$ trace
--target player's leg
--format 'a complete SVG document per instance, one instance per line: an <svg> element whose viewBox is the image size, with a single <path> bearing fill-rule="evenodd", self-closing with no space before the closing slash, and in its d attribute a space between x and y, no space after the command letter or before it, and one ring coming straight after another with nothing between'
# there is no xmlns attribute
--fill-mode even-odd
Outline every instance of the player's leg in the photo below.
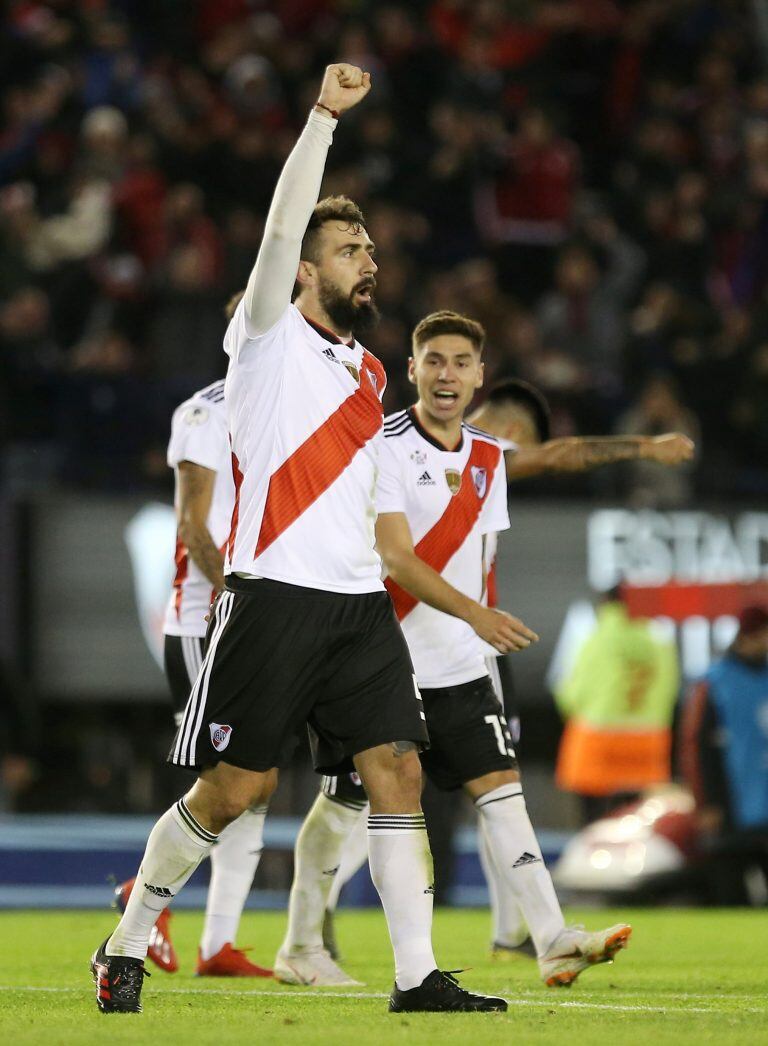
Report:
<svg viewBox="0 0 768 1046"><path fill-rule="evenodd" d="M221 763L204 770L189 792L163 814L152 830L137 876L137 882L119 924L109 939L105 950L107 955L122 955L143 959L146 953L150 932L158 912L178 894L204 857L208 856L223 830L253 804L266 803L276 783L276 772L259 773Z"/></svg>
<svg viewBox="0 0 768 1046"><path fill-rule="evenodd" d="M386 593L376 593L348 601L345 631L350 637L349 645L342 650L323 697L313 709L311 721L315 737L313 754L316 770L329 773L351 756L369 797L368 841L370 871L385 911L395 959L396 981L390 1000L391 1012L436 1010L471 1011L507 1009L505 1000L469 994L450 976L438 970L431 943L433 895L432 860L420 802L422 774L417 749L428 741L423 710L405 641Z"/></svg>
<svg viewBox="0 0 768 1046"><path fill-rule="evenodd" d="M367 804L365 793L359 784L348 788L346 781L350 775L324 776L321 789L301 828L296 844L294 860L294 876L289 900L287 933L275 960L275 972L278 979L286 983L325 985L346 985L359 983L350 978L334 963L328 961L323 939L323 925L328 896L340 866L345 847Z"/></svg>
<svg viewBox="0 0 768 1046"><path fill-rule="evenodd" d="M132 892L116 929L95 953L90 964L97 986L97 1001L103 1012L139 1012L145 958L153 926L160 912L180 891L216 843L220 832L253 803L267 803L276 782L276 773L257 773L220 763L203 772L191 790L161 816L151 832Z"/></svg>
<svg viewBox="0 0 768 1046"><path fill-rule="evenodd" d="M521 955L530 958L537 958L523 914L513 895L504 887L502 871L496 866L489 846L484 819L480 818L478 826L478 851L481 865L488 886L492 925L492 957L500 959L506 959ZM520 721L514 710L514 690L509 661L511 656L488 656L485 660L492 687L503 709L513 745L519 740Z"/></svg>
<svg viewBox="0 0 768 1046"><path fill-rule="evenodd" d="M568 984L590 964L609 960L627 941L630 931L624 924L593 934L566 928L559 902L528 815L510 735L499 704L488 682L480 681L449 708L444 696L442 703L443 716L438 715L435 702L425 695L425 705L433 736L433 750L429 754L435 767L440 767L441 755L446 764L463 782L466 791L474 801L481 820L492 866L498 875L497 888L521 911L536 950L542 975L549 985ZM455 732L464 718L460 734Z"/></svg>
<svg viewBox="0 0 768 1046"><path fill-rule="evenodd" d="M164 669L171 697L174 723L177 730L182 722L186 705L202 664L204 653L204 636L186 636L164 635ZM178 959L170 936L170 923L173 915L168 907L164 907L155 921L150 936L147 957L166 972L175 972L178 968ZM120 884L115 890L116 904L121 913L125 911L136 880L133 878Z"/></svg>
<svg viewBox="0 0 768 1046"><path fill-rule="evenodd" d="M292 752L299 723L306 718L306 695L295 678L295 656L302 656L301 639L292 623L294 606L276 606L269 589L261 586L253 593L226 591L217 600L210 624L206 654L168 758L173 764L203 770L191 790L160 818L151 833L134 889L118 927L96 954L91 965L99 987L97 998L102 1011L138 1010L143 960L154 919L165 904L178 893L203 858L209 854L220 833L246 810L267 802L276 783L276 769ZM122 984L132 981L131 998L121 998Z"/></svg>
<svg viewBox="0 0 768 1046"><path fill-rule="evenodd" d="M327 899L322 931L324 947L335 961L339 961L340 955L335 926L335 914L342 889L368 861L367 824L368 806L366 802L342 852L339 868L333 880Z"/></svg>
<svg viewBox="0 0 768 1046"><path fill-rule="evenodd" d="M241 918L263 850L263 833L267 807L266 802L248 808L220 834L218 844L211 850L211 876L207 897L205 917L196 973L203 976L271 976L272 971L251 962L243 951L234 947Z"/></svg>
<svg viewBox="0 0 768 1046"><path fill-rule="evenodd" d="M589 965L610 961L628 942L632 929L624 923L594 933L566 927L555 891L527 812L519 776L512 771L490 773L466 782L466 791L474 800L486 834L492 861L500 873L500 885L520 908L535 948L542 977L550 987L567 986Z"/></svg>
<svg viewBox="0 0 768 1046"><path fill-rule="evenodd" d="M512 894L505 888L503 873L497 866L493 858L484 819L480 818L478 824L478 852L481 866L488 886L492 925L492 935L491 954L494 959L509 959L519 956L536 959L536 954L522 910Z"/></svg>

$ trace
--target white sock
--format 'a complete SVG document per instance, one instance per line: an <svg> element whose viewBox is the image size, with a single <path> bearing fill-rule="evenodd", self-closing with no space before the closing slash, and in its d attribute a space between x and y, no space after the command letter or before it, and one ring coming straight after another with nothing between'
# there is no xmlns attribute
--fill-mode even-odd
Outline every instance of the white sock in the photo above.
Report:
<svg viewBox="0 0 768 1046"><path fill-rule="evenodd" d="M326 910L335 911L341 890L344 886L368 860L367 814L369 809L367 804L360 808L358 818L342 852L339 869L334 878L326 902Z"/></svg>
<svg viewBox="0 0 768 1046"><path fill-rule="evenodd" d="M159 819L150 834L134 887L123 914L106 947L107 955L123 955L142 959L146 956L151 929L160 911L172 901L216 842L218 837L202 827L191 814L182 798Z"/></svg>
<svg viewBox="0 0 768 1046"><path fill-rule="evenodd" d="M289 900L288 925L285 939L280 950L291 954L322 949L322 927L328 894L340 864L343 848L360 814L359 809L346 806L319 793L304 822L296 843L294 876Z"/></svg>
<svg viewBox="0 0 768 1046"><path fill-rule="evenodd" d="M371 814L368 819L368 839L371 876L382 901L395 958L396 983L402 991L417 987L437 967L431 941L434 887L432 858L423 813L406 815Z"/></svg>
<svg viewBox="0 0 768 1046"><path fill-rule="evenodd" d="M211 878L207 898L205 922L200 947L202 957L205 961L218 953L225 944L234 944L240 919L258 866L263 846L263 830L267 807L263 805L247 810L223 830L211 852Z"/></svg>
<svg viewBox="0 0 768 1046"><path fill-rule="evenodd" d="M481 817L478 823L478 851L482 868L488 885L492 922L492 943L515 947L523 943L530 935L521 910L512 893L504 885L503 879L493 859L487 838L486 819Z"/></svg>
<svg viewBox="0 0 768 1046"><path fill-rule="evenodd" d="M499 884L503 890L511 895L519 906L529 930L538 955L541 956L564 928L564 921L557 897L528 816L521 784L516 783L502 786L482 796L475 804L483 821L492 860L499 874Z"/></svg>

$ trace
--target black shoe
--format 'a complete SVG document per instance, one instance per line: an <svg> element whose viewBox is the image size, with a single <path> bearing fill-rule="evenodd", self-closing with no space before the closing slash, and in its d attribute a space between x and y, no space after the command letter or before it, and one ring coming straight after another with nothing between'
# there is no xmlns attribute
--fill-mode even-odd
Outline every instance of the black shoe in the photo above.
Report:
<svg viewBox="0 0 768 1046"><path fill-rule="evenodd" d="M91 970L97 989L97 1004L102 1013L125 1012L141 1013L142 1009L140 999L144 976L151 976L146 969L143 960L125 956L111 956L106 954L105 949L110 938L107 938L91 958Z"/></svg>
<svg viewBox="0 0 768 1046"><path fill-rule="evenodd" d="M325 909L322 931L323 946L333 960L337 962L341 959L341 956L337 941L335 932L334 911Z"/></svg>
<svg viewBox="0 0 768 1046"><path fill-rule="evenodd" d="M505 1011L509 1008L507 1002L502 998L472 994L460 986L452 973L434 969L417 988L402 990L395 984L389 1002L389 1012L444 1012Z"/></svg>

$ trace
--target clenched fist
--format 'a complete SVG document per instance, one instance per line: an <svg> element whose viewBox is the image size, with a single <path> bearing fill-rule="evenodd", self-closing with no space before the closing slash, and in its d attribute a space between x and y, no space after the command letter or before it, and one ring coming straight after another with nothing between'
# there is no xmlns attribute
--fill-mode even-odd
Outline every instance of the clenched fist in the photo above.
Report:
<svg viewBox="0 0 768 1046"><path fill-rule="evenodd" d="M340 113L353 107L361 101L369 93L371 86L370 74L351 64L340 63L331 65L326 68L317 104L325 109Z"/></svg>
<svg viewBox="0 0 768 1046"><path fill-rule="evenodd" d="M695 445L691 439L680 433L668 433L649 439L647 446L647 452L644 456L648 459L663 465L674 466L690 461L694 457Z"/></svg>

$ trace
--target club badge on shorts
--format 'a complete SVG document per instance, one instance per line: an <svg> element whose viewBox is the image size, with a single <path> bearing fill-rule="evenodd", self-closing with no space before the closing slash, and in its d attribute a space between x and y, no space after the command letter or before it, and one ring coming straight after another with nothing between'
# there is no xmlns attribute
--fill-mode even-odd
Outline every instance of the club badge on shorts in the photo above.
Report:
<svg viewBox="0 0 768 1046"><path fill-rule="evenodd" d="M229 725L220 724L212 722L209 726L211 737L211 742L214 748L218 752L222 752L228 746L233 728Z"/></svg>
<svg viewBox="0 0 768 1046"><path fill-rule="evenodd" d="M455 496L460 491L462 479L461 473L457 470L448 468L445 471L445 476L448 487L452 496Z"/></svg>
<svg viewBox="0 0 768 1046"><path fill-rule="evenodd" d="M471 473L475 488L478 498L482 500L486 494L487 486L487 470L481 467L471 466Z"/></svg>

